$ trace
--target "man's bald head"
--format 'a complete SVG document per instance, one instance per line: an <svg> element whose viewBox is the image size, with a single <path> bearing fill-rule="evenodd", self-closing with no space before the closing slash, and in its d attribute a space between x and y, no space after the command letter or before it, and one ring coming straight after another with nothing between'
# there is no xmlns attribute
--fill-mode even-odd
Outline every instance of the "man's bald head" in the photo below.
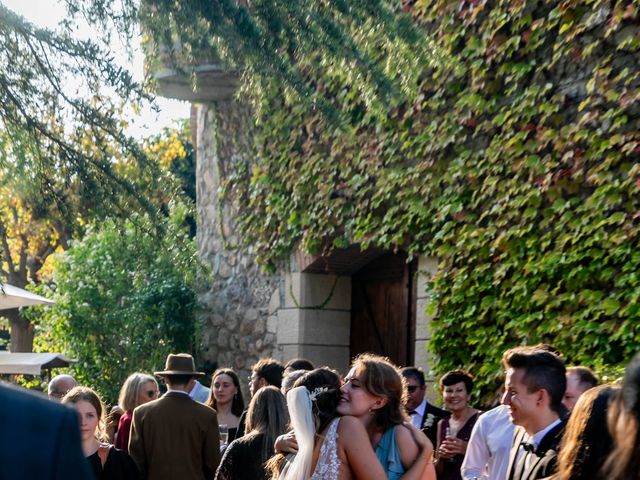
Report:
<svg viewBox="0 0 640 480"><path fill-rule="evenodd" d="M68 375L57 375L49 382L48 389L48 395L49 399L55 401L59 402L62 398L67 392L76 386L76 381L72 376Z"/></svg>
<svg viewBox="0 0 640 480"><path fill-rule="evenodd" d="M598 385L599 381L595 373L590 368L582 366L576 366L572 367L568 367L566 371L567 381L567 386L563 400L563 405L571 412L579 398L585 391Z"/></svg>

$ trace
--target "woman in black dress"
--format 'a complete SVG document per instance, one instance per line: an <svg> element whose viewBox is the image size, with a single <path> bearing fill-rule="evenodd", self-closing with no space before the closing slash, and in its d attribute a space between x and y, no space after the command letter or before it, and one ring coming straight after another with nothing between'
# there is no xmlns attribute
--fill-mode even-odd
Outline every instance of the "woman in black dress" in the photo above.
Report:
<svg viewBox="0 0 640 480"><path fill-rule="evenodd" d="M228 439L226 443L230 443L235 439L244 435L244 432L238 432L238 428L241 416L244 409L244 402L238 377L234 370L227 368L223 368L215 371L212 377L211 387L207 405L217 411L218 425L227 425L228 429Z"/></svg>
<svg viewBox="0 0 640 480"><path fill-rule="evenodd" d="M438 444L436 449L438 458L436 466L438 480L461 480L461 467L473 426L481 413L469 405L473 383L471 376L462 370L455 370L446 373L440 380L440 387L442 391L445 408L451 412L451 417L440 420L438 424Z"/></svg>
<svg viewBox="0 0 640 480"><path fill-rule="evenodd" d="M233 441L225 451L219 467L216 473L216 480L267 480L270 475L264 464L274 453L274 443L277 437L286 431L289 420L288 412L283 394L276 387L268 386L259 389L252 398L248 408L246 428L247 434Z"/></svg>
<svg viewBox="0 0 640 480"><path fill-rule="evenodd" d="M102 443L101 440L105 440L105 434L104 407L96 392L89 388L80 386L72 389L63 398L62 403L72 405L78 412L80 423L80 431L83 451L90 464L95 476L96 480L137 480L139 477L137 469L133 461L126 452L117 449L109 443Z"/></svg>

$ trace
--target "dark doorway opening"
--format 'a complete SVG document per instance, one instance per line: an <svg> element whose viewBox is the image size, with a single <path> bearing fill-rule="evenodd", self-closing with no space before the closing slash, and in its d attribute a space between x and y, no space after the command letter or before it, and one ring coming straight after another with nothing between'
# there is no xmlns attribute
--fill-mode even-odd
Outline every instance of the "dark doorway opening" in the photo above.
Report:
<svg viewBox="0 0 640 480"><path fill-rule="evenodd" d="M403 253L385 253L358 270L352 277L352 300L350 340L350 353L351 357L364 352L372 352L389 357L395 363L402 366L412 365L414 357L415 333L415 296L414 273L416 269L416 261L407 262L407 255Z"/></svg>

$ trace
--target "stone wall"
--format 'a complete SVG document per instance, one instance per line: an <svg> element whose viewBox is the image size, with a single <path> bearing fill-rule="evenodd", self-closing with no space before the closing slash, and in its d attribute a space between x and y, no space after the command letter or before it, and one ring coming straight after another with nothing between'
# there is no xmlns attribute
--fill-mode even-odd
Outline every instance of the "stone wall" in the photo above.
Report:
<svg viewBox="0 0 640 480"><path fill-rule="evenodd" d="M232 99L197 106L197 130L196 134L197 156L197 171L196 175L198 220L197 239L200 259L211 268L210 277L202 279L199 299L204 307L201 316L203 325L202 358L198 359L199 363L212 362L221 367L231 367L238 372L243 383L252 364L259 358L277 353L275 349L277 321L272 310L270 320L269 303L280 305L281 277L268 274L261 270L250 251L238 247L238 239L234 223L234 205L220 205L218 192L221 182L231 163L243 161L243 156L252 151L247 136L246 121L249 111Z"/></svg>

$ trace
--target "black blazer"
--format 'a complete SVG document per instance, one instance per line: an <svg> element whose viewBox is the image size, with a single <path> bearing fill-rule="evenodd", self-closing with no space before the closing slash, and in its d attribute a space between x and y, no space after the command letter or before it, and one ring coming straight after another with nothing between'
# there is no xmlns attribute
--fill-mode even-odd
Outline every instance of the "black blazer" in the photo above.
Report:
<svg viewBox="0 0 640 480"><path fill-rule="evenodd" d="M21 480L69 480L90 480L94 478L90 470L81 448L78 414L75 410L28 391L9 386L0 383L0 479Z"/></svg>
<svg viewBox="0 0 640 480"><path fill-rule="evenodd" d="M434 445L434 450L437 445L437 424L442 419L450 416L450 412L435 406L427 401L425 411L421 423L421 429Z"/></svg>
<svg viewBox="0 0 640 480"><path fill-rule="evenodd" d="M561 441L566 424L566 420L562 419L560 424L557 425L546 434L540 443L528 468L523 472L521 476L517 475L515 471L517 465L515 461L521 442L523 442L526 436L525 430L521 427L516 427L510 455L507 480L533 480L542 479L550 476L555 473L560 441Z"/></svg>

